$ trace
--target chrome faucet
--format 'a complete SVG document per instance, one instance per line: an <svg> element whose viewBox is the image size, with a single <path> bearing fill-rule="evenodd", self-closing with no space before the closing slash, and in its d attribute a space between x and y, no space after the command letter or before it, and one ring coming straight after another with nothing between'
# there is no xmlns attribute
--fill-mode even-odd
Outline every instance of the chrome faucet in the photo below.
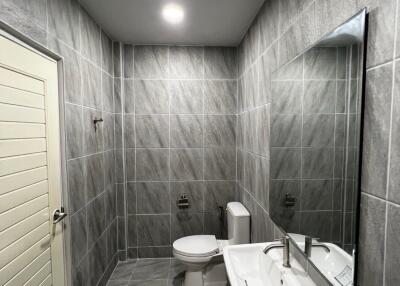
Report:
<svg viewBox="0 0 400 286"><path fill-rule="evenodd" d="M304 250L305 254L307 257L311 257L312 248L315 247L319 247L324 248L329 254L330 250L329 247L322 243L316 242L313 243L313 239L317 239L309 236L305 236L305 245Z"/></svg>
<svg viewBox="0 0 400 286"><path fill-rule="evenodd" d="M280 244L270 244L265 247L263 251L266 255L271 249L278 248L283 248L283 266L289 268L291 267L290 262L289 242L289 238L288 236L284 236L278 240L282 243Z"/></svg>

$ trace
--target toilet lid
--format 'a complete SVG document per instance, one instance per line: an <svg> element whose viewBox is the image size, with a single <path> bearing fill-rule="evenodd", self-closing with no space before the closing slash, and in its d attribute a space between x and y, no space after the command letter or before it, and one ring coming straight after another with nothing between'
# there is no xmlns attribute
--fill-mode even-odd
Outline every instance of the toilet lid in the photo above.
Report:
<svg viewBox="0 0 400 286"><path fill-rule="evenodd" d="M177 240L173 243L173 247L176 252L180 254L185 256L200 257L211 256L218 253L219 250L216 238L214 235L192 235L194 236L189 236L181 238Z"/></svg>

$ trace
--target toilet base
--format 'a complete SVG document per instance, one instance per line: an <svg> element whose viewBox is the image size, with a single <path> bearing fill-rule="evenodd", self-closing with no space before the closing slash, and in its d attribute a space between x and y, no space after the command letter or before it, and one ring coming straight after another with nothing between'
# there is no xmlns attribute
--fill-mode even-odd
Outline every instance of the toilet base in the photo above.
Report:
<svg viewBox="0 0 400 286"><path fill-rule="evenodd" d="M203 272L201 271L193 271L187 270L185 273L185 275L184 286L202 286L204 285L203 280Z"/></svg>

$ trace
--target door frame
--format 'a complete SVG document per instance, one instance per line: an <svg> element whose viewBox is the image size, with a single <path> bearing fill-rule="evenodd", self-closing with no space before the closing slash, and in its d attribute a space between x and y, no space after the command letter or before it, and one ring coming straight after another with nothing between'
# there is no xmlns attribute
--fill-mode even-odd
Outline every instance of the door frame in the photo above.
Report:
<svg viewBox="0 0 400 286"><path fill-rule="evenodd" d="M59 112L58 116L59 134L59 147L60 169L59 171L60 177L59 181L61 205L68 211L67 176L66 142L65 131L65 116L64 93L64 73L63 57L49 50L48 48L26 36L4 22L0 20L0 36L5 38L43 57L56 62L57 66L57 85L56 87L58 95L58 108ZM71 271L70 238L70 218L68 215L59 226L61 227L63 242L63 255L64 259L61 261L63 266L64 285L67 286L72 284ZM52 223L51 217L49 218L50 224ZM46 113L46 118L50 118ZM53 209L48 211L52 213Z"/></svg>

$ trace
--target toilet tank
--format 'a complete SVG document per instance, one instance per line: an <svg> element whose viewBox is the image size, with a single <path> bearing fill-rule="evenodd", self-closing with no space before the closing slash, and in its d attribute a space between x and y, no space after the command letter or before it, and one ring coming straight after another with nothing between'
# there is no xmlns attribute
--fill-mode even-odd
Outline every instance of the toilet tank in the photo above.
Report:
<svg viewBox="0 0 400 286"><path fill-rule="evenodd" d="M229 245L250 243L250 214L246 208L239 202L231 202L227 204L227 213L228 235L228 241Z"/></svg>

